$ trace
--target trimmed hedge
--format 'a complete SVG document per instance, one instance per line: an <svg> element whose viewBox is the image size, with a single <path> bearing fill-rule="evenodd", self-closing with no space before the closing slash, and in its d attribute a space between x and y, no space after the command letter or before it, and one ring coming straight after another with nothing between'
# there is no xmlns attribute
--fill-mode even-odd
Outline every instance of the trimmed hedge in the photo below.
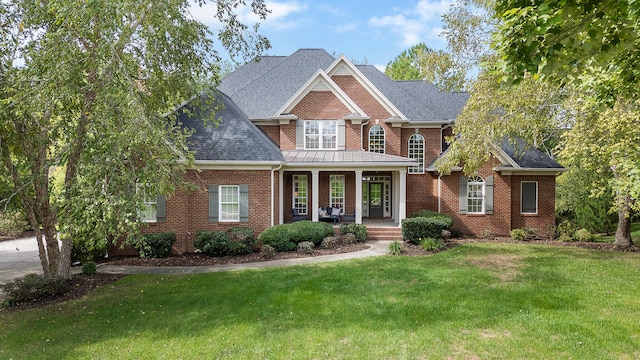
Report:
<svg viewBox="0 0 640 360"><path fill-rule="evenodd" d="M449 228L450 224L444 220L437 218L414 217L416 218L406 218L402 220L402 231L404 239L416 245L420 245L422 239L429 238L433 238L437 239L441 237L442 231Z"/></svg>
<svg viewBox="0 0 640 360"><path fill-rule="evenodd" d="M172 246L176 240L176 234L171 232L167 232L161 233L144 234L126 239L126 244L133 247L138 252L140 257L145 258L159 258L170 257L172 254Z"/></svg>
<svg viewBox="0 0 640 360"><path fill-rule="evenodd" d="M419 210L412 213L407 216L407 218L420 218L418 217L436 219L446 222L447 226L446 230L450 230L453 224L453 218L450 214L436 212L428 210Z"/></svg>
<svg viewBox="0 0 640 360"><path fill-rule="evenodd" d="M251 253L256 242L253 229L245 227L235 227L225 231L208 231L202 230L196 232L196 238L194 241L194 247L200 250L205 254L211 256L225 256L229 255L233 256Z"/></svg>
<svg viewBox="0 0 640 360"><path fill-rule="evenodd" d="M348 224L342 224L340 227L340 234L346 234L351 233L356 236L356 242L365 242L367 237L367 230L366 226L361 224L350 223Z"/></svg>
<svg viewBox="0 0 640 360"><path fill-rule="evenodd" d="M334 229L330 224L322 222L302 221L298 221L293 223L276 225L263 231L257 239L263 244L272 246L277 252L284 252L296 250L299 243L306 241L312 242L317 247L325 237L335 235Z"/></svg>

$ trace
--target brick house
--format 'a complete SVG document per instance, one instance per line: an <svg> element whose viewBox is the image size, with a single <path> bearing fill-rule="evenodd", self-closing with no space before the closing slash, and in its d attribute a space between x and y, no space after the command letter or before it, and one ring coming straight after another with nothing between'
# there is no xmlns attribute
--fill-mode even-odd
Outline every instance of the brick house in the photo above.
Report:
<svg viewBox="0 0 640 360"><path fill-rule="evenodd" d="M292 221L292 209L312 220L319 220L323 206L339 208L343 217L360 224L382 219L396 227L410 213L422 209L444 212L454 216L454 227L465 233L471 234L489 230L495 234L508 234L511 229L527 226L542 230L554 223L555 176L564 169L549 157L535 149L519 151L508 143L498 144L490 161L473 176L466 177L458 167L448 175L439 174L431 164L447 149L443 138L451 133L452 125L468 98L468 93L444 92L424 81L393 81L372 65L355 65L343 56L336 59L325 51L317 49L301 49L288 56L266 56L259 61L246 64L224 78L212 105L201 107L193 106L198 99L179 110L179 121L195 130L190 140L199 171L192 171L187 175L201 190L181 191L149 204L147 232L173 231L177 234L176 252L192 252L196 230L222 230L235 226L248 226L259 232L273 225ZM198 111L210 111L217 103L225 106L215 114L220 121L219 127L204 125Z"/></svg>

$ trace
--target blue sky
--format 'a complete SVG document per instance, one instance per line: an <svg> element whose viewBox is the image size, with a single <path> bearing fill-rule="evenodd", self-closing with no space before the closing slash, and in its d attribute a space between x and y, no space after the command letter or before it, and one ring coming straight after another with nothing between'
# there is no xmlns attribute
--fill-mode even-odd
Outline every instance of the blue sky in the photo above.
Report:
<svg viewBox="0 0 640 360"><path fill-rule="evenodd" d="M272 47L266 55L289 55L300 48L323 48L330 53L342 54L359 63L366 62L382 68L404 50L420 42L426 43L430 48L446 50L446 41L439 36L442 27L441 16L455 0L435 0L391 1L371 0L339 1L333 0L315 1L290 0L292 1L268 1L267 6L273 12L261 23L260 32L270 40ZM211 2L201 9L192 8L192 14L198 19L214 28L215 5ZM252 24L259 20L246 9L240 12L242 21Z"/></svg>

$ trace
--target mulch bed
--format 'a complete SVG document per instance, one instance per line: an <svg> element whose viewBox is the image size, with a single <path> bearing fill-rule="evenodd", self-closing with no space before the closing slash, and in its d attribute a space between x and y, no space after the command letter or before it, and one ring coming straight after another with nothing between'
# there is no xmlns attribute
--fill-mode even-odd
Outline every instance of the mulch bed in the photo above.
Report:
<svg viewBox="0 0 640 360"><path fill-rule="evenodd" d="M310 254L294 252L278 253L272 258L265 259L258 253L232 257L230 256L215 258L199 254L190 254L162 259L145 259L137 257L122 257L107 259L101 263L115 265L142 266L207 266L237 263L243 263L326 255L358 251L368 248L367 244L358 243L354 244L345 244L333 249L316 249ZM79 298L96 288L105 286L125 276L121 274L110 274L98 273L92 276L78 274L68 281L68 291L61 295L56 297L30 302L21 303L9 308L0 308L0 312L18 311L31 308L35 308ZM640 252L640 246L634 245L628 248L619 248L610 243L564 242L540 240L524 241L515 241L508 237L498 237L493 239L465 238L451 239L445 242L446 247L443 251L453 248L462 244L479 242L529 244L578 247L604 251ZM423 250L420 246L404 242L402 256L420 256L435 253Z"/></svg>

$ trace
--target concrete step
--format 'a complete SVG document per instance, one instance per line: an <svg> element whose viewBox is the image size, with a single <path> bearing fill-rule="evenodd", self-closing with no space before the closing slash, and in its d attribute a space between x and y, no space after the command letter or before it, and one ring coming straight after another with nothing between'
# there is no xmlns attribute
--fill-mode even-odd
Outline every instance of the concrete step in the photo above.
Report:
<svg viewBox="0 0 640 360"><path fill-rule="evenodd" d="M401 228L367 228L367 240L396 240L400 241L403 239L402 232Z"/></svg>

